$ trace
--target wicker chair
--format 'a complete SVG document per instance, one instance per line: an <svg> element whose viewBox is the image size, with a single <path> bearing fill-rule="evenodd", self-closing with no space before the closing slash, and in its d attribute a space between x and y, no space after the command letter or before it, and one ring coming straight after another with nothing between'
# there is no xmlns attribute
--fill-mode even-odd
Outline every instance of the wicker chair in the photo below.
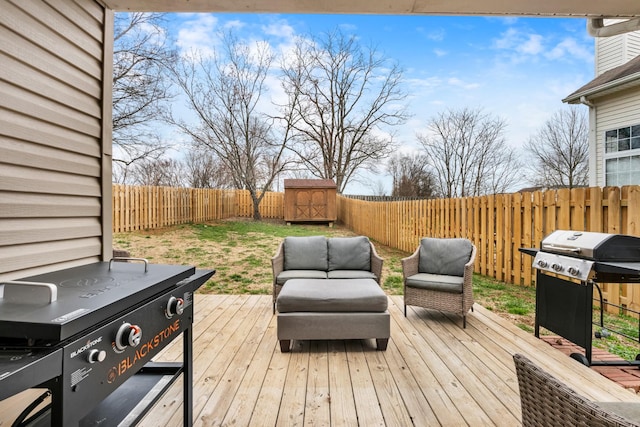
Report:
<svg viewBox="0 0 640 427"><path fill-rule="evenodd" d="M473 296L472 281L473 271L476 254L476 247L467 239L453 239L423 238L415 252L409 257L402 259L404 290L404 315L407 316L407 305L411 305L458 314L463 317L463 327L466 328L466 314L471 308L473 312Z"/></svg>
<svg viewBox="0 0 640 427"><path fill-rule="evenodd" d="M522 416L522 426L527 427L550 426L638 426L640 421L640 404L625 402L593 402L583 397L537 366L526 357L520 354L514 354L514 358L520 393Z"/></svg>

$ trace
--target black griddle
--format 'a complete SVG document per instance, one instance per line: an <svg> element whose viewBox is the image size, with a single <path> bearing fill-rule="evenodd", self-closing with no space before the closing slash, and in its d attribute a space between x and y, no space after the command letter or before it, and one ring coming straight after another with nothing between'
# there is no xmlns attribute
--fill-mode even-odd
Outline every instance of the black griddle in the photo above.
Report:
<svg viewBox="0 0 640 427"><path fill-rule="evenodd" d="M146 264L123 262L100 262L29 277L20 280L34 282L52 283L56 285L58 294L56 301L46 304L42 303L6 301L0 297L0 337L30 340L44 346L61 342L85 330L90 326L98 325L126 310L130 310L142 302L175 286L178 282L195 274L195 268L187 266Z"/></svg>

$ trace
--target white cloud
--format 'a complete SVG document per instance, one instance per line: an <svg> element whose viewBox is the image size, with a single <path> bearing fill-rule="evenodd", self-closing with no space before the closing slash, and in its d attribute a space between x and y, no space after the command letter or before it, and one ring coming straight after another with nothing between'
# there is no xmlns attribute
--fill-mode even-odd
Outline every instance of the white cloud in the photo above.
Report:
<svg viewBox="0 0 640 427"><path fill-rule="evenodd" d="M441 28L435 28L425 29L425 27L416 27L416 31L421 34L427 39L433 41L441 42L445 39L446 33L445 29Z"/></svg>
<svg viewBox="0 0 640 427"><path fill-rule="evenodd" d="M212 56L215 50L215 46L219 43L215 34L218 24L218 18L211 14L195 14L195 19L184 22L177 35L176 46L181 50L182 54L187 54L192 51L198 51L207 56Z"/></svg>
<svg viewBox="0 0 640 427"><path fill-rule="evenodd" d="M448 53L447 51L440 49L434 49L434 54L438 57L442 57L447 55Z"/></svg>
<svg viewBox="0 0 640 427"><path fill-rule="evenodd" d="M452 86L461 88L467 90L476 89L481 86L480 85L479 83L469 83L462 80L456 77L451 77L447 79L447 83Z"/></svg>
<svg viewBox="0 0 640 427"><path fill-rule="evenodd" d="M296 33L294 29L286 20L282 19L275 22L262 26L262 31L267 35L280 38L288 39L292 39Z"/></svg>
<svg viewBox="0 0 640 427"><path fill-rule="evenodd" d="M579 44L573 37L569 37L564 39L546 54L547 58L552 60L559 59L579 59L588 62L593 62L593 55L590 49L583 44Z"/></svg>
<svg viewBox="0 0 640 427"><path fill-rule="evenodd" d="M527 58L531 58L541 54L544 50L544 37L538 34L522 32L515 28L511 27L501 34L500 38L494 40L494 47L498 50L506 51L511 53L511 59L515 62L519 62Z"/></svg>

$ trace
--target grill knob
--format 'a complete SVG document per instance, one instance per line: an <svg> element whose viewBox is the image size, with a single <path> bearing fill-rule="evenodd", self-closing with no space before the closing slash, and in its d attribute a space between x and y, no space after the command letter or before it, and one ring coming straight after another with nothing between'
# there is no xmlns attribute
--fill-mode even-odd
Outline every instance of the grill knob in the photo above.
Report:
<svg viewBox="0 0 640 427"><path fill-rule="evenodd" d="M129 323L125 323L120 326L117 332L115 340L115 346L118 350L122 351L128 346L135 347L139 345L141 341L142 336L142 332L140 327L136 325L132 325Z"/></svg>
<svg viewBox="0 0 640 427"><path fill-rule="evenodd" d="M548 266L548 262L542 259L541 258L538 262L538 265L542 268L547 268Z"/></svg>
<svg viewBox="0 0 640 427"><path fill-rule="evenodd" d="M171 296L168 301L165 311L165 314L168 319L171 319L175 315L181 315L184 310L184 301L182 298L178 298Z"/></svg>
<svg viewBox="0 0 640 427"><path fill-rule="evenodd" d="M568 270L569 274L573 275L574 276L579 276L580 274L580 270L578 268L574 267L569 267Z"/></svg>
<svg viewBox="0 0 640 427"><path fill-rule="evenodd" d="M559 272L563 271L563 266L561 264L555 263L554 262L551 267L554 271Z"/></svg>
<svg viewBox="0 0 640 427"><path fill-rule="evenodd" d="M87 361L92 364L98 362L103 362L106 358L106 351L103 350L93 349L88 352L87 357Z"/></svg>

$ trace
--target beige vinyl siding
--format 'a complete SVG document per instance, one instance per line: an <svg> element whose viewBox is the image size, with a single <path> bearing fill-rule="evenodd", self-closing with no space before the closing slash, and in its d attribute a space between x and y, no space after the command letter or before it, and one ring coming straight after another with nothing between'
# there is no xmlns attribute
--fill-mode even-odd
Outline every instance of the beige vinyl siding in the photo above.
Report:
<svg viewBox="0 0 640 427"><path fill-rule="evenodd" d="M103 40L111 35L107 25L109 13L94 0L0 0L0 140L0 280L8 280L57 269L101 260L112 244L104 238L105 221L110 225L110 216L104 220L103 193L110 199L110 170L105 172L105 164L110 168L109 148L105 150L105 123L112 116L103 113L106 104L110 107L110 94L104 99L103 69L105 54ZM109 188L105 188L105 175Z"/></svg>
<svg viewBox="0 0 640 427"><path fill-rule="evenodd" d="M640 89L636 88L634 89L629 89L623 92L619 92L614 95L599 99L597 104L598 118L596 129L597 147L596 178L598 186L605 186L604 167L604 136L606 131L632 125L640 124Z"/></svg>

